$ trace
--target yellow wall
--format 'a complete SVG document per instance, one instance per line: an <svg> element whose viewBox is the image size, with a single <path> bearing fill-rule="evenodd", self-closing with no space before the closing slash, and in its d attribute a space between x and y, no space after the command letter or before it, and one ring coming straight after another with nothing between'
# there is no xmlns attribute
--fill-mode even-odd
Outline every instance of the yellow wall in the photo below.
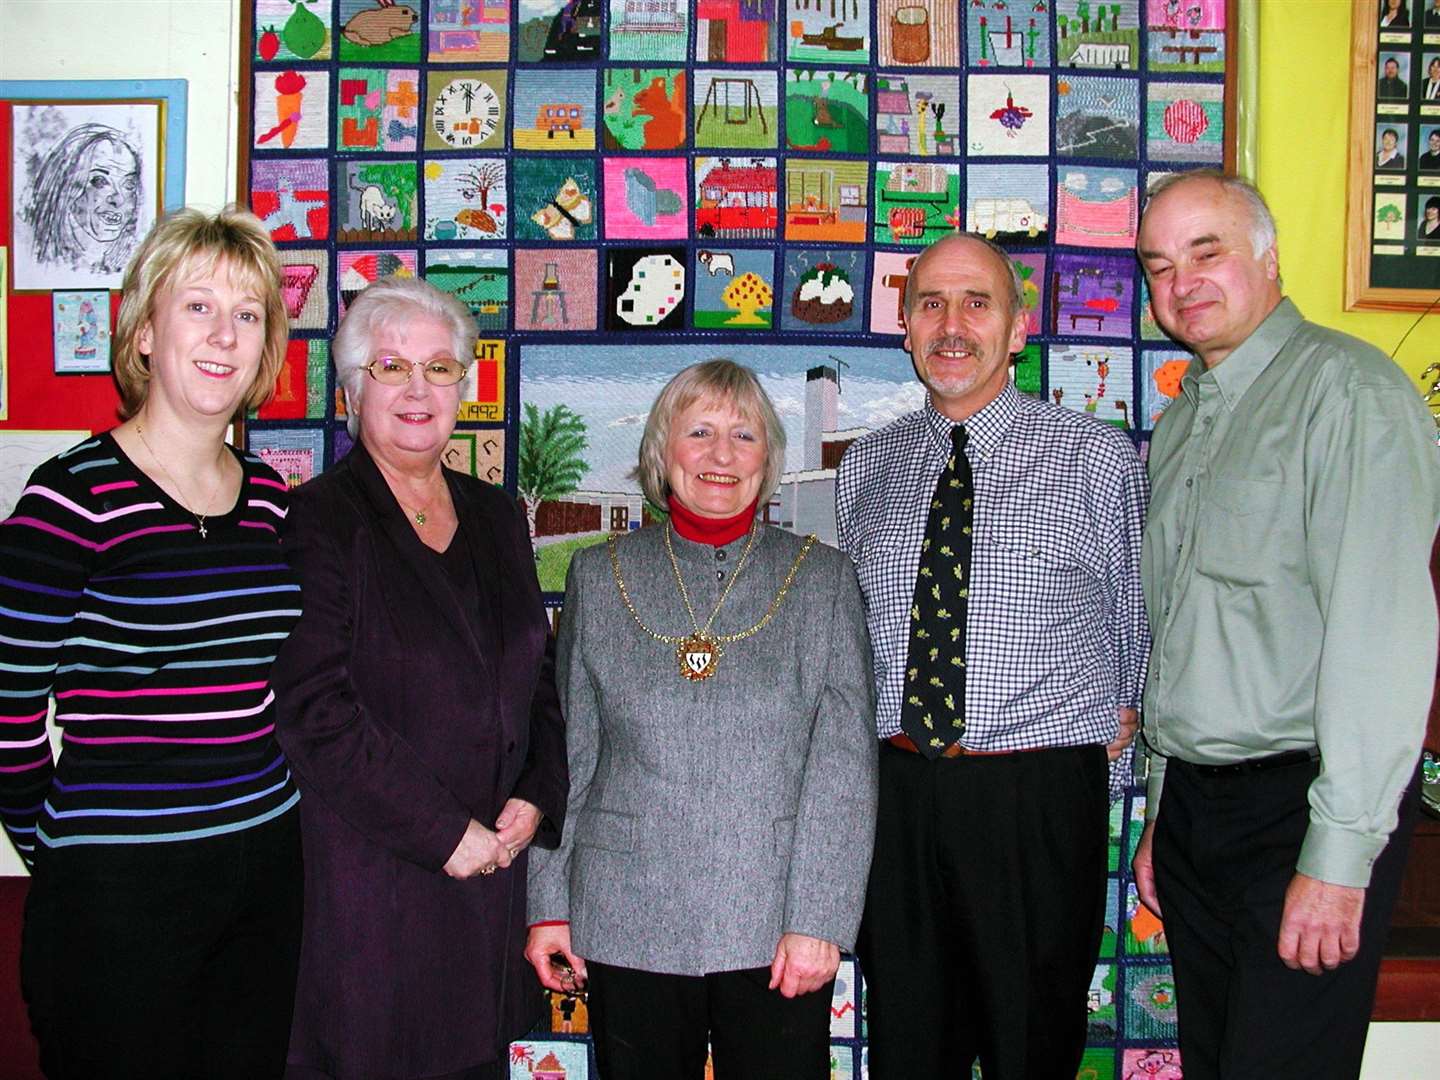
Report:
<svg viewBox="0 0 1440 1080"><path fill-rule="evenodd" d="M1308 319L1356 335L1390 354L1419 313L1344 311L1344 263L1348 130L1351 6L1346 0L1261 0L1258 129L1258 182L1277 219L1281 267L1286 291ZM1440 361L1440 310L1432 310L1410 335L1395 359L1413 379L1430 363Z"/></svg>

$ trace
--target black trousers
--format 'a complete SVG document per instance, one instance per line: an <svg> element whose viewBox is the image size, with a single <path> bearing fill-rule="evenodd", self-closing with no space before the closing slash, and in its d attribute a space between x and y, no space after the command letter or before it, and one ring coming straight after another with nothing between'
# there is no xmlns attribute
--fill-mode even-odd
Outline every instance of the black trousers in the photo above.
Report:
<svg viewBox="0 0 1440 1080"><path fill-rule="evenodd" d="M1108 765L1103 747L1089 746L932 761L882 743L876 845L858 951L866 988L871 1080L931 1080L967 1076L977 1055L987 1080L1074 1080L1087 1036L1087 997L1102 939L1107 871Z"/></svg>
<svg viewBox="0 0 1440 1080"><path fill-rule="evenodd" d="M191 1080L256 1080L283 1076L293 1006L303 905L303 873L297 812L292 811L256 828L207 839L166 843L38 848L37 865L26 905L21 958L22 985L45 1074L53 1080Z"/></svg>
<svg viewBox="0 0 1440 1080"><path fill-rule="evenodd" d="M834 981L812 993L788 999L769 989L769 967L690 976L655 973L587 961L590 1019L600 1080L702 1080L708 1043L712 1049L715 1080L829 1080L829 1021Z"/></svg>
<svg viewBox="0 0 1440 1080"><path fill-rule="evenodd" d="M1308 788L1320 769L1316 762L1236 776L1208 777L1174 758L1168 763L1154 837L1153 864L1175 976L1181 1053L1186 1080L1261 1076L1354 1079L1360 1071L1384 940L1398 892L1418 805L1419 771L1401 799L1399 824L1372 870L1362 918L1360 952L1354 959L1317 977L1285 966L1276 952L1285 891L1292 879L1309 822Z"/></svg>

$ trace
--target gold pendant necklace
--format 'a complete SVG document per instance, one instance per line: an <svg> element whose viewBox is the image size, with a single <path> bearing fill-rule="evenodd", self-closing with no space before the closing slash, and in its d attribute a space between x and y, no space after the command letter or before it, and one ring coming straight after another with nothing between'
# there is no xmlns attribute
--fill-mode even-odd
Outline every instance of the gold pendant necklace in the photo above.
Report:
<svg viewBox="0 0 1440 1080"><path fill-rule="evenodd" d="M746 630L726 635L714 635L710 631L736 580L745 566L758 534L758 522L752 525L750 535L739 562L714 609L702 628L698 622L670 540L670 524L664 526L664 543L680 594L693 628L692 634L680 636L660 634L646 625L634 607L623 579L617 553L615 535L609 536L608 547L613 573L623 604L640 630L655 640L676 646L676 658L680 676L690 682L709 680L716 672L724 645L747 638L764 628L775 615L816 539L813 534L807 536L801 550L765 614L758 622Z"/></svg>
<svg viewBox="0 0 1440 1080"><path fill-rule="evenodd" d="M179 483L150 445L144 435L142 425L137 422L134 429L149 454L165 475L175 487L181 498L188 502L188 497ZM203 514L191 509L183 502L182 507L197 519L199 534L202 540L207 539L208 535L206 523L208 512ZM205 504L207 508L213 503L215 490L218 490L219 482L217 482L216 487L212 489ZM223 467L222 469L221 481L223 481Z"/></svg>

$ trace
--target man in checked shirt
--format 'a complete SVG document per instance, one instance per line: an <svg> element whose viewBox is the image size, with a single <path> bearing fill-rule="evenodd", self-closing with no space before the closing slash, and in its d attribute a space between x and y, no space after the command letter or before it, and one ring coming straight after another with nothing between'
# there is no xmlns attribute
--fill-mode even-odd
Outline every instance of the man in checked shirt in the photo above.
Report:
<svg viewBox="0 0 1440 1080"><path fill-rule="evenodd" d="M1074 1078L1085 1046L1088 991L1101 942L1106 887L1108 803L1125 784L1149 646L1139 575L1141 528L1148 497L1144 471L1128 435L1089 416L1019 395L1010 378L1010 359L1027 340L1019 278L1005 252L975 235L954 235L926 248L912 268L905 293L906 345L928 397L924 407L857 441L844 456L837 479L838 539L857 567L873 647L881 749L878 830L858 952L868 987L869 1069L873 1080L963 1076L978 1055L987 1080Z"/></svg>

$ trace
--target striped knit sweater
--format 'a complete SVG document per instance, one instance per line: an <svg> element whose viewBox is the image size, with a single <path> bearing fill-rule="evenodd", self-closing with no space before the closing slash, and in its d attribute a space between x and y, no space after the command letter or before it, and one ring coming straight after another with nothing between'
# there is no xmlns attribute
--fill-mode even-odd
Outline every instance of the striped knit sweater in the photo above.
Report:
<svg viewBox="0 0 1440 1080"><path fill-rule="evenodd" d="M21 857L32 866L36 847L189 840L251 828L287 812L300 797L273 733L275 708L268 676L274 656L300 614L300 590L281 553L277 535L288 509L287 489L275 473L255 456L240 455L245 475L239 500L227 514L209 517L202 538L195 516L179 506L130 461L108 433L53 457L34 472L11 517L0 523L0 819ZM64 736L58 763L53 763L45 728L48 696L53 693Z"/></svg>

